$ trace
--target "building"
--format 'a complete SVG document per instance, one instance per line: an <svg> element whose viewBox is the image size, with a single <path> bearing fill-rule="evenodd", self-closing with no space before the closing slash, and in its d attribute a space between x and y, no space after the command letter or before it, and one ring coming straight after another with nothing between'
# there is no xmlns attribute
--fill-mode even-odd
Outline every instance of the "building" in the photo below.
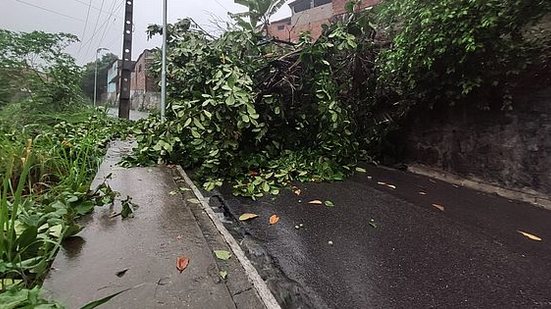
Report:
<svg viewBox="0 0 551 309"><path fill-rule="evenodd" d="M119 78L121 69L121 65L122 61L120 60L115 60L111 65L108 70L107 75L107 83L106 92L104 100L111 104L117 101L119 92Z"/></svg>
<svg viewBox="0 0 551 309"><path fill-rule="evenodd" d="M152 72L152 64L154 60L154 50L149 50L145 49L139 56L134 65L134 69L131 75L130 100L133 109L146 110L153 109L160 106L160 93L159 80L155 78Z"/></svg>
<svg viewBox="0 0 551 309"><path fill-rule="evenodd" d="M332 19L337 18L346 12L346 4L349 0L296 0L288 4L293 12L291 16L283 19L271 22L268 26L268 35L281 40L292 41L297 41L301 33L308 32L313 39L317 39L322 34L322 25L330 23ZM360 9L370 8L380 2L380 0L361 0L356 7Z"/></svg>
<svg viewBox="0 0 551 309"><path fill-rule="evenodd" d="M154 78L151 72L151 66L154 59L153 50L145 50L140 55L136 61L132 61L130 65L132 69L130 88L130 100L132 109L148 110L157 108L160 104L160 93L158 80ZM116 60L111 65L107 73L107 82L106 93L104 99L109 105L117 105L118 103L120 90L121 60Z"/></svg>

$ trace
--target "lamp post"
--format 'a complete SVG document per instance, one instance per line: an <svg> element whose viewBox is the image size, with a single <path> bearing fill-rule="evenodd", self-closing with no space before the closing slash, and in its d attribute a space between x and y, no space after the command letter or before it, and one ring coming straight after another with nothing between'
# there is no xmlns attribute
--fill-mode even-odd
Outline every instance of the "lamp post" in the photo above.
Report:
<svg viewBox="0 0 551 309"><path fill-rule="evenodd" d="M94 88L94 97L93 104L95 108L97 104L97 86L98 68L98 55L101 51L105 50L106 51L109 49L105 48L98 48L96 51L95 65L95 69Z"/></svg>
<svg viewBox="0 0 551 309"><path fill-rule="evenodd" d="M163 0L163 28L162 35L163 39L162 46L162 61L161 84L161 121L165 121L166 97L166 64L167 42L167 37L168 33L167 24L167 0Z"/></svg>

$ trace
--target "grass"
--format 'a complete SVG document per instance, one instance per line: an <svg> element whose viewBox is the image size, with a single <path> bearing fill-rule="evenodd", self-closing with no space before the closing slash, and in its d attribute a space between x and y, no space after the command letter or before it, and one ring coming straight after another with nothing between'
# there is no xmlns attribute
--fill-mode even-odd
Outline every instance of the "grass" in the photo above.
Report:
<svg viewBox="0 0 551 309"><path fill-rule="evenodd" d="M45 302L35 294L64 238L75 236L81 229L76 220L80 217L92 211L95 206L112 202L114 194L108 186L104 185L94 192L90 191L90 185L104 154L106 143L121 131L121 124L99 111L83 106L75 106L69 109L59 110L31 110L20 104L11 104L0 110L0 302L14 302L10 308L34 306ZM59 304L51 304L54 308Z"/></svg>

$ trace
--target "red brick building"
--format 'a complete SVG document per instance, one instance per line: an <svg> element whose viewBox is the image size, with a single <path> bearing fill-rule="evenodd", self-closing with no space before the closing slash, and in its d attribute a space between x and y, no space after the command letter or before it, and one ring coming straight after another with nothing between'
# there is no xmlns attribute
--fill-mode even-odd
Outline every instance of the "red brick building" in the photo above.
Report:
<svg viewBox="0 0 551 309"><path fill-rule="evenodd" d="M154 109L158 107L160 103L160 97L159 80L155 78L151 72L151 66L154 60L153 50L149 50L145 49L139 56L134 65L134 69L131 75L131 81L130 96L131 106L133 109L146 110Z"/></svg>
<svg viewBox="0 0 551 309"><path fill-rule="evenodd" d="M288 4L293 12L291 16L277 21L271 22L267 29L268 35L281 40L292 41L297 41L301 33L308 31L313 39L317 39L321 34L323 24L329 24L332 19L346 13L345 7L348 0L296 0ZM373 6L380 2L380 0L361 0L357 8L362 9L368 8Z"/></svg>

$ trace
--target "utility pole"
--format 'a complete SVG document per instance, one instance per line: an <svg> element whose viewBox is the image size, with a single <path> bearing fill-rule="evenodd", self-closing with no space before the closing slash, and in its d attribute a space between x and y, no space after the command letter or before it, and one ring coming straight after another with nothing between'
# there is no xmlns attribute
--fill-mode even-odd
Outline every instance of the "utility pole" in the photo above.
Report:
<svg viewBox="0 0 551 309"><path fill-rule="evenodd" d="M119 83L120 87L119 116L121 118L129 119L130 111L130 92L131 78L132 64L131 60L132 50L132 41L133 19L133 0L125 0L125 16L124 23L123 44L122 61L121 65L122 69Z"/></svg>
<svg viewBox="0 0 551 309"><path fill-rule="evenodd" d="M168 29L167 24L168 26L167 19L167 0L163 0L163 22L162 41L163 39L162 48L162 61L161 84L161 121L165 121L166 99L166 62Z"/></svg>
<svg viewBox="0 0 551 309"><path fill-rule="evenodd" d="M96 51L95 64L95 68L94 87L94 93L93 106L96 107L97 105L97 88L98 70L98 54L103 50L109 50L105 48L98 48Z"/></svg>

